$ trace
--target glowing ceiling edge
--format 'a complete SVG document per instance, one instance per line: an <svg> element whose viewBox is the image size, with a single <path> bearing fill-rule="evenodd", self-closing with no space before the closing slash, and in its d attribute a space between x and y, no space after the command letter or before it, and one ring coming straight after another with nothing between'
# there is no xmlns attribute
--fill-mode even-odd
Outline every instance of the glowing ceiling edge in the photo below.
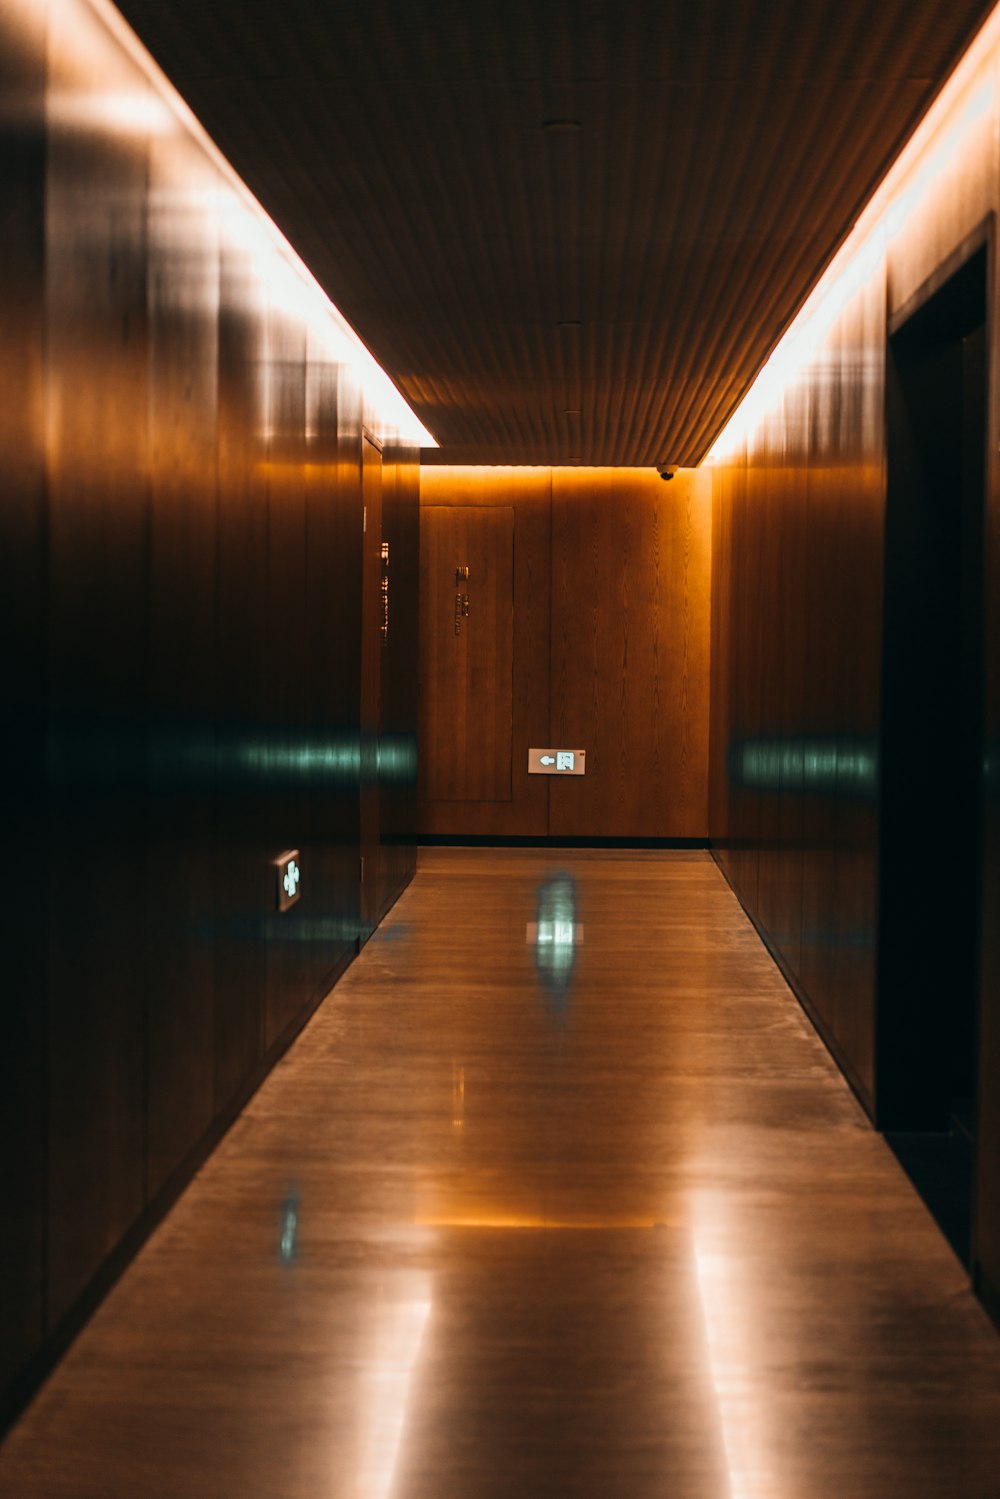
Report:
<svg viewBox="0 0 1000 1499"><path fill-rule="evenodd" d="M226 158L111 0L86 0L90 8L126 52L185 129L195 138L226 181L266 231L275 251L299 277L310 300L315 304L310 325L316 332L319 319L332 324L337 340L351 349L351 363L364 392L379 419L405 439L423 447L438 447L437 441L415 415L406 400L292 246Z"/></svg>
<svg viewBox="0 0 1000 1499"><path fill-rule="evenodd" d="M867 202L844 241L703 460L706 465L721 462L733 455L766 414L774 409L782 393L831 329L853 294L883 263L888 245L923 200L928 189L955 158L961 146L995 101L995 66L990 70L991 55L1000 45L1000 8L999 4L990 13Z"/></svg>

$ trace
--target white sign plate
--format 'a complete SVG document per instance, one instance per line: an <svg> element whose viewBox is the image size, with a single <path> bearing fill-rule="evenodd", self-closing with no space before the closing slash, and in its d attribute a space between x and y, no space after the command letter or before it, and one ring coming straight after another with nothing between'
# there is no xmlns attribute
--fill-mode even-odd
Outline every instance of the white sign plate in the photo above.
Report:
<svg viewBox="0 0 1000 1499"><path fill-rule="evenodd" d="M581 749L540 748L528 748L528 772L532 774L570 775L581 776L585 774L585 751Z"/></svg>

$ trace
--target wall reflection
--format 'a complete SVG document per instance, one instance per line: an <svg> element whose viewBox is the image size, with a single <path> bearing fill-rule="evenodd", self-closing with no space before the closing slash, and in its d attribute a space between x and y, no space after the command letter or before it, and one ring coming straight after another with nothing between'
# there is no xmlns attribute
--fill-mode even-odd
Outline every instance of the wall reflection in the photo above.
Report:
<svg viewBox="0 0 1000 1499"><path fill-rule="evenodd" d="M298 1250L300 1216L299 1209L299 1193L293 1189L288 1194L282 1204L280 1216L279 1249L279 1256L283 1264L290 1264L297 1258Z"/></svg>
<svg viewBox="0 0 1000 1499"><path fill-rule="evenodd" d="M831 738L755 738L732 743L726 761L730 780L736 786L763 791L822 795L845 798L875 797L878 785L878 744L875 739Z"/></svg>
<svg viewBox="0 0 1000 1499"><path fill-rule="evenodd" d="M549 997L547 1008L552 1017L563 1021L568 1013L568 1000L575 966L578 935L577 914L578 906L577 883L569 873L560 870L548 878L538 889L536 900L536 920L533 926L534 955L536 972L540 983Z"/></svg>
<svg viewBox="0 0 1000 1499"><path fill-rule="evenodd" d="M305 783L316 791L356 787L363 778L379 785L416 786L417 774L417 735L378 735L372 754L363 755L360 731L353 727L307 728L294 724L236 728L209 721L200 724L184 722L53 714L48 742L48 763L54 788L74 796L91 791L118 795L125 787L148 788L153 795L188 794L214 785L219 776L230 790L278 791L292 783Z"/></svg>

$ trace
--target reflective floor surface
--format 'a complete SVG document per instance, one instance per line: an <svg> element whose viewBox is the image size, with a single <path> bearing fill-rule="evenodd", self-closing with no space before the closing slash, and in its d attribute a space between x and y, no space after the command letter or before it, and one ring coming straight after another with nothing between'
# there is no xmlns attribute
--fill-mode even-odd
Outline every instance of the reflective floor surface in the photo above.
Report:
<svg viewBox="0 0 1000 1499"><path fill-rule="evenodd" d="M1000 1340L969 1291L962 1270L884 1142L874 1134L707 854L427 850L416 880L71 1350L0 1454L0 1493L30 1499L638 1499L991 1499L1000 1494Z"/></svg>

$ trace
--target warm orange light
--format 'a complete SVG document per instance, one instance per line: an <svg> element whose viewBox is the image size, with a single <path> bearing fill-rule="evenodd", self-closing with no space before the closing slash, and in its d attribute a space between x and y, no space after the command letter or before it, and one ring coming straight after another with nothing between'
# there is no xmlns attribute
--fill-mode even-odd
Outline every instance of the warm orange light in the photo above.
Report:
<svg viewBox="0 0 1000 1499"><path fill-rule="evenodd" d="M765 417L776 410L783 394L818 355L856 293L876 275L883 274L890 245L925 204L939 183L961 163L969 139L994 108L996 54L1000 46L1000 5L991 14L868 203L851 232L706 457L706 463L721 463L733 456Z"/></svg>
<svg viewBox="0 0 1000 1499"><path fill-rule="evenodd" d="M368 420L384 435L427 448L438 445L359 338L217 147L110 0L82 0L149 82L149 94L139 87L123 92L111 84L107 92L78 101L72 93L53 92L51 103L55 118L140 136L167 133L178 124L199 143L222 179L222 233L248 253L270 302L300 321L314 340L320 357L349 367L364 394L369 411ZM78 57L85 54L90 41L78 19L67 12L60 14L60 24L75 25L79 34Z"/></svg>
<svg viewBox="0 0 1000 1499"><path fill-rule="evenodd" d="M510 1230L583 1230L652 1229L656 1226L673 1226L658 1219L627 1216L585 1214L564 1216L526 1215L517 1213L470 1211L450 1213L440 1216L417 1216L415 1222L418 1227L499 1229Z"/></svg>

